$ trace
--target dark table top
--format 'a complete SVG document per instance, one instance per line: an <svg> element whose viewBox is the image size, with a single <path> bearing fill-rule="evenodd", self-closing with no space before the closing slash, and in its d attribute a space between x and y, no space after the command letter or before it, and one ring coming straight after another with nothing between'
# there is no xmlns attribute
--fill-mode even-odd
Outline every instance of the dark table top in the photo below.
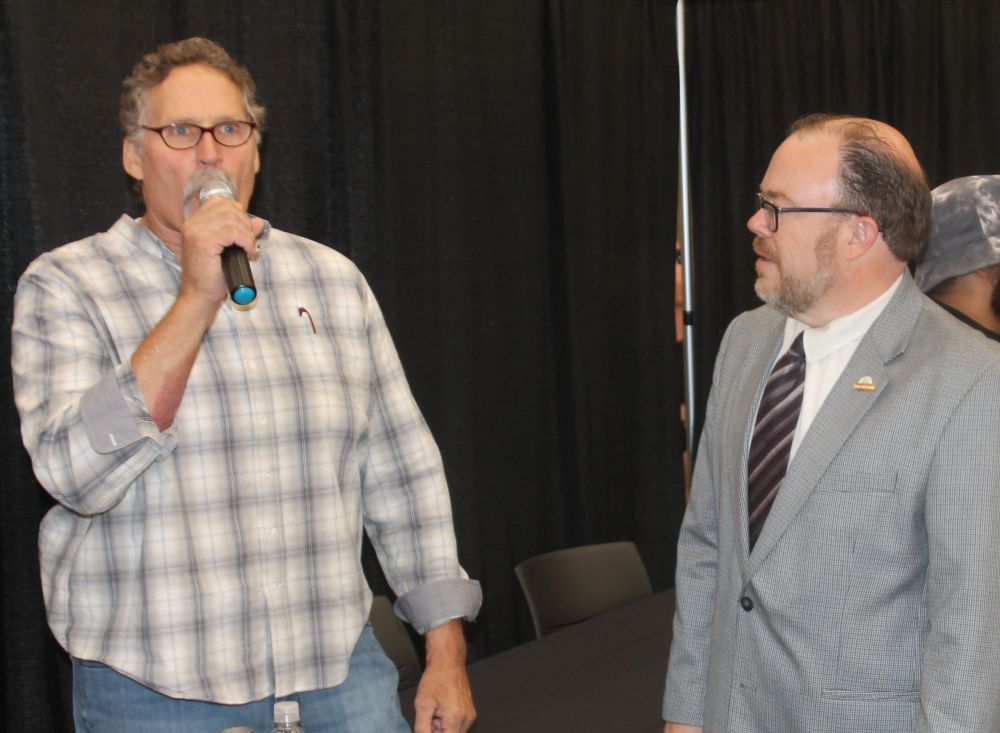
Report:
<svg viewBox="0 0 1000 733"><path fill-rule="evenodd" d="M662 731L661 704L674 610L674 591L664 591L469 665L468 672L478 717L472 733L652 733ZM404 715L412 724L414 687L400 693Z"/></svg>

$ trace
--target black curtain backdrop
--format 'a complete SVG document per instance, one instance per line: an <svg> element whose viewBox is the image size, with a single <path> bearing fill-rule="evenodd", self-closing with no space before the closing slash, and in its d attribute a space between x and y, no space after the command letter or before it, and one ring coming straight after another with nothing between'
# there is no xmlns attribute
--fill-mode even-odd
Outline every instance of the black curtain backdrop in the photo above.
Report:
<svg viewBox="0 0 1000 733"><path fill-rule="evenodd" d="M673 342L672 307L677 155L677 81L673 2L544 0L311 1L203 3L108 0L98 4L3 0L0 27L0 188L4 326L9 330L15 279L38 253L108 227L122 211L141 212L122 170L117 110L121 81L140 55L167 41L194 35L214 37L252 70L269 116L253 210L280 227L327 243L354 259L369 280L383 307L412 386L445 457L462 563L483 585L486 600L479 623L469 628L472 660L530 639L534 633L512 567L531 555L565 546L623 539L636 540L658 589L672 585L677 530L683 508L680 360ZM70 731L68 663L45 627L36 556L37 525L51 501L35 482L19 436L8 371L3 381L4 464L2 654L4 709L32 717L38 730ZM376 590L386 587L369 552L365 564ZM2 364L9 365L9 337L3 337Z"/></svg>
<svg viewBox="0 0 1000 733"><path fill-rule="evenodd" d="M35 254L109 226L121 211L140 212L121 169L116 109L120 81L141 54L166 41L200 33L217 39L252 69L270 113L254 210L280 227L329 243L358 262L383 305L410 380L445 456L463 565L483 583L487 604L471 635L471 657L489 655L531 637L531 624L511 568L527 556L559 547L624 538L636 540L658 589L672 585L675 538L681 515L680 359L673 344L672 293L676 195L676 62L673 0L382 0L195 3L109 0L99 5L33 0L0 0L0 276L4 325L8 327L15 280ZM1000 8L990 0L687 0L687 26L699 407L704 408L714 355L727 321L755 303L750 236L743 227L756 185L788 124L802 113L821 110L880 116L908 134L934 185L956 176L1000 171L1000 137L994 133L1000 77ZM37 523L51 502L34 480L21 443L6 374L2 401L4 487L0 656L5 712L31 715L39 730L68 731L68 664L45 628L35 552ZM0 362L9 364L9 340L4 337ZM368 557L373 586L385 588Z"/></svg>

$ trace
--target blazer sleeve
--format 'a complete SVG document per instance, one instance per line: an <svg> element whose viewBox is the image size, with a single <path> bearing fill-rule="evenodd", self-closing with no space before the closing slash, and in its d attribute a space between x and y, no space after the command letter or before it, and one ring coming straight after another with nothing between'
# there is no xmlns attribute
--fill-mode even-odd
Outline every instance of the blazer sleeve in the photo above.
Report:
<svg viewBox="0 0 1000 733"><path fill-rule="evenodd" d="M676 576L676 607L662 712L664 720L695 726L703 725L718 560L717 531L718 473L714 470L715 456L721 449L716 444L722 429L718 406L720 388L728 348L735 326L731 323L723 339L713 372L713 385L709 398L705 422L699 443L689 502L679 534Z"/></svg>
<svg viewBox="0 0 1000 733"><path fill-rule="evenodd" d="M940 439L928 478L925 513L928 539L927 622L922 651L921 702L917 731L1000 731L1000 534L1000 360L985 371L959 403Z"/></svg>

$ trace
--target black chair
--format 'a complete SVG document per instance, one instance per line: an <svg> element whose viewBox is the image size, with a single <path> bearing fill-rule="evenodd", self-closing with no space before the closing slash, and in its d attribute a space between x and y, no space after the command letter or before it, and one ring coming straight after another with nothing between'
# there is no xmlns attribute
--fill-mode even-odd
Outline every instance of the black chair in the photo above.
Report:
<svg viewBox="0 0 1000 733"><path fill-rule="evenodd" d="M399 675L398 689L402 690L418 684L422 673L421 665L415 647L403 622L394 613L392 603L387 596L374 596L369 617L376 637L389 659L396 665Z"/></svg>
<svg viewBox="0 0 1000 733"><path fill-rule="evenodd" d="M514 568L528 604L538 638L626 603L650 595L652 591L648 575L636 546L631 542L613 542L565 549L547 553L525 560Z"/></svg>

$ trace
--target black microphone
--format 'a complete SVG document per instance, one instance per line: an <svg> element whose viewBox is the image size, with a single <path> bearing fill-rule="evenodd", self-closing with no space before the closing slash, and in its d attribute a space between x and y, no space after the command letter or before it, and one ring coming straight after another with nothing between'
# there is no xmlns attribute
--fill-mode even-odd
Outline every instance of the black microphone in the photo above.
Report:
<svg viewBox="0 0 1000 733"><path fill-rule="evenodd" d="M248 258L244 249L234 244L224 247L221 257L223 272L232 301L239 305L248 305L256 298L257 292ZM200 190L199 199L202 204L211 196L218 196L231 200L235 200L234 194L230 186L224 181L215 179L208 182Z"/></svg>

